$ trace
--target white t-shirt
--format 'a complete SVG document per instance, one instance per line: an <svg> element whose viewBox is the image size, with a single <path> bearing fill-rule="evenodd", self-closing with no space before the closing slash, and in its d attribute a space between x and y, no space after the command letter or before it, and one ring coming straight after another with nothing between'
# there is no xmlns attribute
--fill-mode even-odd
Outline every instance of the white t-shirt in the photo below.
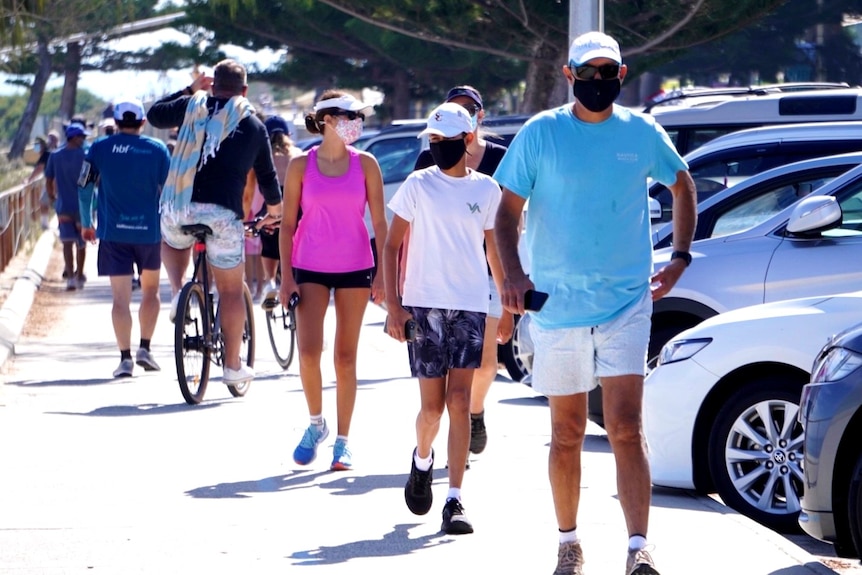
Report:
<svg viewBox="0 0 862 575"><path fill-rule="evenodd" d="M490 177L470 169L465 177L452 177L445 174L436 166L411 173L387 205L395 214L410 223L410 242L402 303L406 306L411 306L488 313L490 297L486 259L483 247L485 231L493 229L495 216L501 200L501 187Z"/></svg>

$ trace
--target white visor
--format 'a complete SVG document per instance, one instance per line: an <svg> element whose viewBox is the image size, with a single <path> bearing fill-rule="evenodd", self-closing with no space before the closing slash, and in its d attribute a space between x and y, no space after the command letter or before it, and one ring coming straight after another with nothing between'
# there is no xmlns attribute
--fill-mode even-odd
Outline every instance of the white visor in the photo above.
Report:
<svg viewBox="0 0 862 575"><path fill-rule="evenodd" d="M331 98L317 102L312 109L316 112L323 109L334 108L350 111L362 111L367 116L374 115L373 105L357 100L351 95L346 95L335 98Z"/></svg>

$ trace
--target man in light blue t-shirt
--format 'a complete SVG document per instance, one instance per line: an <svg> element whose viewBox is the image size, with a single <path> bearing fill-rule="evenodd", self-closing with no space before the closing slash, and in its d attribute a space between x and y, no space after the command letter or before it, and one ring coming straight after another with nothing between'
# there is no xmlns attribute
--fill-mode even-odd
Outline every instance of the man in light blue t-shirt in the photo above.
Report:
<svg viewBox="0 0 862 575"><path fill-rule="evenodd" d="M150 351L150 342L155 328L160 306L158 290L161 264L161 237L159 213L159 198L170 166L170 156L166 146L160 141L141 134L146 112L138 99L124 99L114 104L114 117L118 133L96 140L88 151L78 182L78 188L83 238L91 242L99 238L98 274L110 278L113 300L112 322L121 356L120 364L113 373L114 377L132 377L135 363L148 371L160 370ZM138 313L140 325L140 343L133 363L131 353L131 338L132 320L130 306L134 265L140 271L141 301ZM94 186L98 181L98 190L94 202ZM92 219L94 208L97 214L96 223Z"/></svg>
<svg viewBox="0 0 862 575"><path fill-rule="evenodd" d="M641 421L642 394L653 301L668 293L691 261L689 251L695 223L696 190L685 163L662 128L650 117L614 105L627 71L614 38L594 31L575 38L563 73L573 88L575 104L544 111L531 118L514 139L494 175L504 191L496 219L495 234L506 276L502 304L513 313L525 314L525 292L535 290L550 294L540 312L534 310L530 332L535 344L532 387L549 397L552 431L549 471L561 540L555 575L581 575L583 558L576 530L580 483L580 457L587 419L587 393L601 381L605 425L617 465L618 491L629 534L626 575L658 575L652 559L645 549L651 490L651 484ZM647 185L648 177L663 183L673 191L674 254L669 264L653 275ZM527 199L530 215L526 236L532 276L526 277L518 257L518 223Z"/></svg>

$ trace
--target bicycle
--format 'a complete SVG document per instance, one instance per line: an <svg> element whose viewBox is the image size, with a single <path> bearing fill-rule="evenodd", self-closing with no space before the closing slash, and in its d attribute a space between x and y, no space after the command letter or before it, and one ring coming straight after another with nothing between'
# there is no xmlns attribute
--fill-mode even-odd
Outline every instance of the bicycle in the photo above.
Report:
<svg viewBox="0 0 862 575"><path fill-rule="evenodd" d="M266 314L268 335L275 359L280 367L284 370L288 369L294 358L296 342L296 330L295 307L299 300L298 294L294 293L286 307L280 302L278 295L271 297L268 293L261 305ZM262 231L255 225L261 220L259 218L253 221L244 222L246 233L256 237Z"/></svg>
<svg viewBox="0 0 862 575"><path fill-rule="evenodd" d="M191 278L180 291L175 318L175 359L180 390L186 402L193 405L201 402L207 387L211 363L224 368L225 363L223 335L221 329L219 308L210 289L210 281L206 257L206 237L214 232L206 224L192 224L180 227L185 234L194 236L194 270ZM253 367L255 352L254 320L251 293L244 284L243 296L246 315L241 346L241 359L248 367ZM251 385L249 381L227 386L233 397L243 397Z"/></svg>

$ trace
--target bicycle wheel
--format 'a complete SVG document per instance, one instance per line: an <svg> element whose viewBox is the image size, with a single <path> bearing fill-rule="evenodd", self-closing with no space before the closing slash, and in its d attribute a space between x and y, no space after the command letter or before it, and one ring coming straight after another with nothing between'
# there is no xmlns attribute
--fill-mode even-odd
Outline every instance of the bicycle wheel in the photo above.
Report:
<svg viewBox="0 0 862 575"><path fill-rule="evenodd" d="M244 306L246 315L242 336L242 340L240 350L240 358L248 367L253 367L255 355L255 328L253 311L254 311L252 298L247 286L244 286L243 291ZM240 397L246 394L251 384L251 380L240 384L227 386L230 392L234 397Z"/></svg>
<svg viewBox="0 0 862 575"><path fill-rule="evenodd" d="M207 319L205 294L200 284L188 283L181 289L175 320L175 358L178 380L181 392L187 403L192 405L200 403L206 390L209 374L211 349L209 345L211 326Z"/></svg>
<svg viewBox="0 0 862 575"><path fill-rule="evenodd" d="M294 310L289 310L278 302L273 308L266 310L267 328L272 349L277 362L283 370L287 370L293 360L295 347L295 333L296 327Z"/></svg>

